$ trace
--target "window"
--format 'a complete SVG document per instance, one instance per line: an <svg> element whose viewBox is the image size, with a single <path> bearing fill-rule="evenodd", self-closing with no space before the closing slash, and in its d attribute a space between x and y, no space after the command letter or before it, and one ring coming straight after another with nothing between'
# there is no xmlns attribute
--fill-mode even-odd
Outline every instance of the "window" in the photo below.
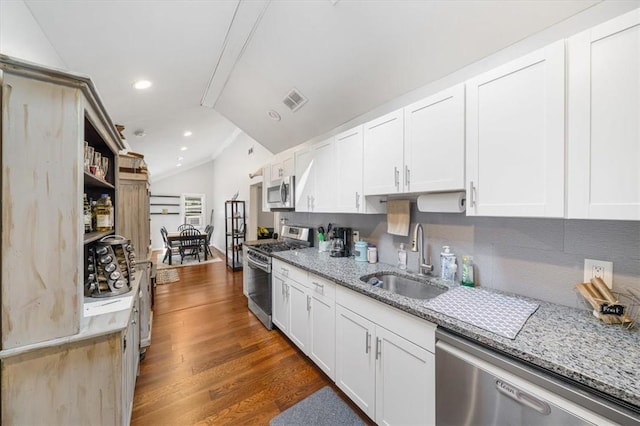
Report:
<svg viewBox="0 0 640 426"><path fill-rule="evenodd" d="M205 223L204 217L205 207L205 194L181 194L182 218L182 223L190 224L196 227L203 227Z"/></svg>

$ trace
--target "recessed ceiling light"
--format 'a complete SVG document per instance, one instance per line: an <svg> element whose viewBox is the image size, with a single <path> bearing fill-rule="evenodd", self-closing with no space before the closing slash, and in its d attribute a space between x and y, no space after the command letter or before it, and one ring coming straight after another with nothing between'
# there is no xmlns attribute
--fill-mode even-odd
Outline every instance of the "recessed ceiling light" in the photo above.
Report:
<svg viewBox="0 0 640 426"><path fill-rule="evenodd" d="M193 133L190 131L186 131L182 134L186 137L188 137L192 135Z"/></svg>
<svg viewBox="0 0 640 426"><path fill-rule="evenodd" d="M183 164L180 163L176 164L176 167L181 167L182 165Z"/></svg>
<svg viewBox="0 0 640 426"><path fill-rule="evenodd" d="M152 82L147 80L138 80L140 81L136 81L133 86L135 89L142 90L150 88L152 86Z"/></svg>
<svg viewBox="0 0 640 426"><path fill-rule="evenodd" d="M180 161L184 159L184 157L180 156L182 157L178 157L178 161Z"/></svg>
<svg viewBox="0 0 640 426"><path fill-rule="evenodd" d="M281 119L281 117L279 113L274 110L270 110L269 112L268 110L268 116L272 119L276 121L280 121Z"/></svg>
<svg viewBox="0 0 640 426"><path fill-rule="evenodd" d="M189 147L183 146L179 149L182 151L186 151L188 148Z"/></svg>

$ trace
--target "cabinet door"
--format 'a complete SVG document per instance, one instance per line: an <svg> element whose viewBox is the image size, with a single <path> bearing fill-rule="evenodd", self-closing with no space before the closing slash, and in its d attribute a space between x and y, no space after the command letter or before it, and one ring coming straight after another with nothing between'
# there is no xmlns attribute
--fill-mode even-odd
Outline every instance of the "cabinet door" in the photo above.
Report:
<svg viewBox="0 0 640 426"><path fill-rule="evenodd" d="M78 89L25 78L5 72L2 78L2 115L0 122L3 142L1 148L3 217L1 271L2 292L0 296L2 307L2 350L77 334L82 320L83 269L82 254L82 198L83 166L80 93Z"/></svg>
<svg viewBox="0 0 640 426"><path fill-rule="evenodd" d="M268 197L267 190L270 185L271 175L271 169L268 165L263 168L262 196L262 211L265 212L271 212L271 211L268 205Z"/></svg>
<svg viewBox="0 0 640 426"><path fill-rule="evenodd" d="M640 220L640 10L635 10L575 36L569 40L568 111L569 115L568 138L568 218Z"/></svg>
<svg viewBox="0 0 640 426"><path fill-rule="evenodd" d="M321 369L333 380L335 380L335 343L336 339L335 330L335 301L311 292L310 324L311 342L310 347L309 356L316 364Z"/></svg>
<svg viewBox="0 0 640 426"><path fill-rule="evenodd" d="M122 414L122 424L129 424L130 422L133 405L133 399L139 361L140 326L139 325L139 299L136 296L131 314L129 325L123 335L123 358L122 362L123 368L122 372L123 376L122 405L123 409Z"/></svg>
<svg viewBox="0 0 640 426"><path fill-rule="evenodd" d="M564 83L564 41L560 41L477 77L467 82L467 177L468 199L467 215L553 217L564 217Z"/></svg>
<svg viewBox="0 0 640 426"><path fill-rule="evenodd" d="M272 277L272 283L273 287L272 292L272 307L273 305L272 320L273 322L283 333L288 334L289 330L289 300L288 295L289 291L287 285L282 277L274 274Z"/></svg>
<svg viewBox="0 0 640 426"><path fill-rule="evenodd" d="M336 136L334 142L336 163L333 167L337 177L337 184L335 185L336 195L336 200L335 211L342 213L353 213L364 212L363 185L363 138L362 125Z"/></svg>
<svg viewBox="0 0 640 426"><path fill-rule="evenodd" d="M363 165L364 175L364 195L371 195L392 194L401 192L404 184L402 180L403 160L404 156L403 149L404 130L403 121L403 108L367 123L364 126L364 161Z"/></svg>
<svg viewBox="0 0 640 426"><path fill-rule="evenodd" d="M293 155L290 155L292 156L283 159L281 165L282 163L282 170L283 176L289 176L294 175L295 171L295 160Z"/></svg>
<svg viewBox="0 0 640 426"><path fill-rule="evenodd" d="M435 425L435 359L434 355L403 338L377 325L375 345L374 349L377 361L376 378L376 423L388 425Z"/></svg>
<svg viewBox="0 0 640 426"><path fill-rule="evenodd" d="M305 287L298 283L288 280L289 298L290 320L288 334L292 341L307 355L309 351L310 331L310 319L311 301L310 297L307 293Z"/></svg>
<svg viewBox="0 0 640 426"><path fill-rule="evenodd" d="M336 384L352 401L370 417L374 419L375 411L375 359L371 344L375 337L375 327L372 322L337 304L336 309Z"/></svg>
<svg viewBox="0 0 640 426"><path fill-rule="evenodd" d="M298 212L307 212L311 211L311 198L314 193L315 173L314 169L315 165L313 159L314 151L310 148L302 150L295 153L295 210Z"/></svg>
<svg viewBox="0 0 640 426"><path fill-rule="evenodd" d="M448 191L463 190L465 186L465 172L464 85L461 84L404 108L405 137L404 142L404 156L404 191L409 192Z"/></svg>
<svg viewBox="0 0 640 426"><path fill-rule="evenodd" d="M336 187L338 183L335 178L335 168L336 168L334 151L333 138L327 140L314 145L313 148L313 161L316 165L313 167L314 183L314 189L311 202L311 211L316 212L330 212L334 210L335 206L335 196L337 189Z"/></svg>

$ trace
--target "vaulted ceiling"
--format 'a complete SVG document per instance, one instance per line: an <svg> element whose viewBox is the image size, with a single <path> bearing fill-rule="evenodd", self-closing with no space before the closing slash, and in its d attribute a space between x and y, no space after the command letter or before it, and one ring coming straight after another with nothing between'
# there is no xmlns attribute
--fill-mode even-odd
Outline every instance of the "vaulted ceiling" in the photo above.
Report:
<svg viewBox="0 0 640 426"><path fill-rule="evenodd" d="M440 78L565 19L598 2L581 0L423 1L278 0L142 1L63 0L51 1L25 0L35 19L70 70L89 75L93 79L115 123L124 124L127 140L133 150L144 154L154 179L175 172L179 162L183 168L211 160L237 137L239 128L275 154L326 132L394 98ZM304 95L309 101L294 113L282 102L292 87ZM131 85L138 79L149 79L154 85L145 91L136 91ZM269 112L279 115L280 121L270 118Z"/></svg>

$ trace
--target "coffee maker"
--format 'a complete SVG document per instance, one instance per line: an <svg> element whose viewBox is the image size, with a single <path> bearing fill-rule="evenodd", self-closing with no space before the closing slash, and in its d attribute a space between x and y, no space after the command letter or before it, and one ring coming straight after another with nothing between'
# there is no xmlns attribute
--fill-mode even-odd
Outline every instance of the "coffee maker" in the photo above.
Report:
<svg viewBox="0 0 640 426"><path fill-rule="evenodd" d="M349 257L351 254L353 241L352 240L352 228L334 228L333 233L332 248L331 246L330 255L332 257Z"/></svg>

